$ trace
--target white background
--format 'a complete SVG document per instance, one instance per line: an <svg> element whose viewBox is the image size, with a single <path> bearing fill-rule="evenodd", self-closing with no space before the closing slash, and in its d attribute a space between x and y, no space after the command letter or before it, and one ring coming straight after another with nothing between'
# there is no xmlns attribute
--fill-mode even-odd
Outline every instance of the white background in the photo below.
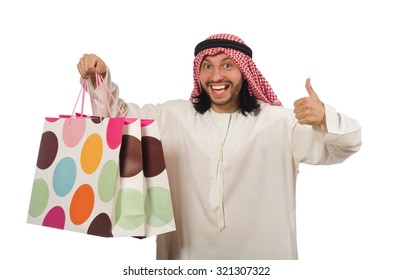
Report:
<svg viewBox="0 0 393 280"><path fill-rule="evenodd" d="M325 1L287 0L253 1L249 0L149 1L74 1L15 0L0 2L0 66L2 119L1 152L0 254L2 258L0 273L2 279L104 279L125 279L131 276L122 276L123 268L146 266L155 268L184 266L213 269L219 265L271 266L271 279L392 279L393 223L391 114L393 59L392 27L393 19L389 1L375 0L363 1L335 0ZM291 108L293 101L306 95L304 83L309 76L320 99L362 123L363 146L360 152L342 164L333 166L300 166L297 191L297 213L299 261L213 262L155 262L155 238L140 240L130 238L108 239L36 226L25 223L44 117L71 113L80 87L76 65L83 53L94 53L102 57L109 66L125 100L142 104L180 98L187 99L191 93L193 50L197 43L214 33L232 33L242 38L254 51L254 60L285 106ZM207 279L215 279L214 274L210 273Z"/></svg>

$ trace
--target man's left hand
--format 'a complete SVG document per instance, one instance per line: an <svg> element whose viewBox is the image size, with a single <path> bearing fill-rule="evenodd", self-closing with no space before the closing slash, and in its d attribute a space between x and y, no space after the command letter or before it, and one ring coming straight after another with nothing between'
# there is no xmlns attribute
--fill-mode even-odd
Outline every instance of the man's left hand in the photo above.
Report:
<svg viewBox="0 0 393 280"><path fill-rule="evenodd" d="M294 112L299 124L304 125L314 125L318 126L323 124L326 125L325 109L324 105L320 100L318 96L313 89L310 82L310 77L306 81L306 87L309 97L304 97L299 99L294 102Z"/></svg>

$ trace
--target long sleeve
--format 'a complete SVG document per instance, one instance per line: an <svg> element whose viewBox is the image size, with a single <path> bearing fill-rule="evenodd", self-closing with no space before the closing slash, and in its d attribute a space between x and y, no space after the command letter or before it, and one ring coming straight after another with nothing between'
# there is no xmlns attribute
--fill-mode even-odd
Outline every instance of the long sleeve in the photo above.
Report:
<svg viewBox="0 0 393 280"><path fill-rule="evenodd" d="M141 107L134 103L127 103L119 97L119 89L118 85L111 81L111 76L109 68L103 82L104 83L103 88L99 86L95 89L91 83L90 84L91 99L94 115L108 117L121 117L123 116L130 117L147 118L158 119L160 115L162 110L165 105L161 104L147 104ZM105 95L102 94L104 91Z"/></svg>
<svg viewBox="0 0 393 280"><path fill-rule="evenodd" d="M333 164L342 162L360 149L362 143L361 140L361 128L358 122L343 114L337 112L332 106L325 104L326 122L326 126L314 127L303 125L297 123L294 125L292 133L293 151L295 158L299 162L309 164Z"/></svg>

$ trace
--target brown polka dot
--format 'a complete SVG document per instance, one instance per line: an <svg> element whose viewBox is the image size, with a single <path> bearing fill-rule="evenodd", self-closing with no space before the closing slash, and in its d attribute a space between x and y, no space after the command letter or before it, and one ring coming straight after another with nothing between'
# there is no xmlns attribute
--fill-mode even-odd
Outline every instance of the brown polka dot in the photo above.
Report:
<svg viewBox="0 0 393 280"><path fill-rule="evenodd" d="M106 213L99 213L101 214L97 215L91 223L88 229L87 234L96 235L104 237L113 237L112 230L112 225L111 221L109 217Z"/></svg>
<svg viewBox="0 0 393 280"><path fill-rule="evenodd" d="M50 131L47 131L42 134L40 146L37 161L37 167L41 169L47 169L52 164L56 157L58 149L58 141L57 137L54 133Z"/></svg>
<svg viewBox="0 0 393 280"><path fill-rule="evenodd" d="M91 116L91 118L90 118L93 123L97 124L101 123L101 121L105 118L101 118L97 116Z"/></svg>
<svg viewBox="0 0 393 280"><path fill-rule="evenodd" d="M143 168L145 177L153 177L158 175L165 170L165 164L161 141L155 137L147 136L142 137L143 161Z"/></svg>
<svg viewBox="0 0 393 280"><path fill-rule="evenodd" d="M133 136L129 135L122 135L122 143L120 151L120 177L131 177L136 175L142 171L142 152L141 141L137 138Z"/></svg>

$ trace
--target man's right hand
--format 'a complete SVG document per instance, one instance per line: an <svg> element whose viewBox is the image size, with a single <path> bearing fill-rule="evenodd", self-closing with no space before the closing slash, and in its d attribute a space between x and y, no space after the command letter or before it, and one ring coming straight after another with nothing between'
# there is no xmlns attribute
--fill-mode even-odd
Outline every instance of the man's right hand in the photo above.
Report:
<svg viewBox="0 0 393 280"><path fill-rule="evenodd" d="M77 65L80 75L84 78L93 78L91 79L95 81L95 73L101 74L104 78L106 73L107 69L105 62L97 56L93 54L84 54L80 59L78 64Z"/></svg>

